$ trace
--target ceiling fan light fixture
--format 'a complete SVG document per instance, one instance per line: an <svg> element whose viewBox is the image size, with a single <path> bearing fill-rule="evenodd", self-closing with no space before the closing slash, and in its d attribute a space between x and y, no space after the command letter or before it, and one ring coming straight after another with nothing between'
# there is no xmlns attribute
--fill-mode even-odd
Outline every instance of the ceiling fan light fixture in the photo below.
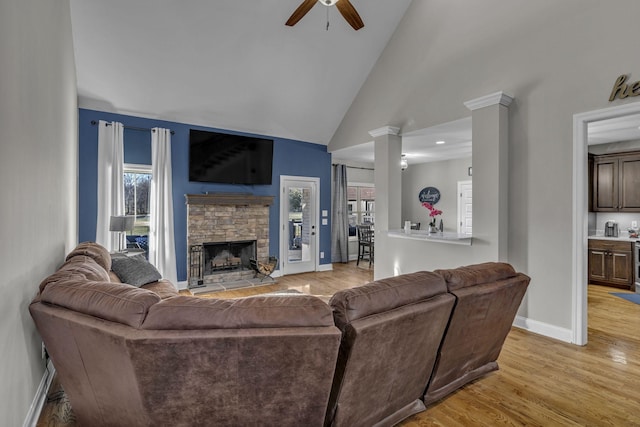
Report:
<svg viewBox="0 0 640 427"><path fill-rule="evenodd" d="M408 168L408 164L405 153L404 155L403 153L401 156L400 164L402 172Z"/></svg>
<svg viewBox="0 0 640 427"><path fill-rule="evenodd" d="M332 6L336 4L339 0L318 0L318 2L326 6Z"/></svg>

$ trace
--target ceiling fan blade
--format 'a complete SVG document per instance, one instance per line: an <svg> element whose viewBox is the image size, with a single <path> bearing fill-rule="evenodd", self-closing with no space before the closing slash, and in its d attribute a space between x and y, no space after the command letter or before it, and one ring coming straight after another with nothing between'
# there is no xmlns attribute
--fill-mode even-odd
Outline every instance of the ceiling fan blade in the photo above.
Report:
<svg viewBox="0 0 640 427"><path fill-rule="evenodd" d="M364 23L356 10L352 4L347 0L339 0L335 5L344 18L356 31L364 27Z"/></svg>
<svg viewBox="0 0 640 427"><path fill-rule="evenodd" d="M302 4L296 9L284 25L293 26L308 13L311 8L317 3L317 0L304 0Z"/></svg>

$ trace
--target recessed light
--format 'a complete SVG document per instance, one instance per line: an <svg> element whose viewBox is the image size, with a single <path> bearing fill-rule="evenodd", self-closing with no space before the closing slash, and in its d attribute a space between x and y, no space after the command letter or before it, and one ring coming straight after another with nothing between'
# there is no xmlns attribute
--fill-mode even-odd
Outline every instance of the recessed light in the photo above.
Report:
<svg viewBox="0 0 640 427"><path fill-rule="evenodd" d="M436 144L441 145L441 144L445 144L445 141L441 140L440 141L436 141Z"/></svg>

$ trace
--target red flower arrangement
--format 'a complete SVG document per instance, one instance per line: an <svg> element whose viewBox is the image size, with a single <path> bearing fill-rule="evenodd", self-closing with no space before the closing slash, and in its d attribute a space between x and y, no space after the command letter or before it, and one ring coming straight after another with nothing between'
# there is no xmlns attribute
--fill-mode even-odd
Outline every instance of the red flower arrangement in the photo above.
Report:
<svg viewBox="0 0 640 427"><path fill-rule="evenodd" d="M429 222L429 226L435 227L436 225L436 217L437 215L441 215L443 213L442 211L437 209L431 204L427 202L423 202L422 205L424 207L430 211L429 216L433 219Z"/></svg>

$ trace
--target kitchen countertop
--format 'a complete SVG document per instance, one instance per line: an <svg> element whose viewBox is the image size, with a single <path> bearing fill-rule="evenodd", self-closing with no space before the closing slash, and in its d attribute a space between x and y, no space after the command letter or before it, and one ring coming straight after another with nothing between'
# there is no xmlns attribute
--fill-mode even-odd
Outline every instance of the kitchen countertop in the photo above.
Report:
<svg viewBox="0 0 640 427"><path fill-rule="evenodd" d="M632 242L639 241L640 237L635 237L631 238L626 230L625 232L620 232L618 237L610 237L606 236L602 233L597 233L593 235L589 235L587 239L600 240L609 240L613 241Z"/></svg>
<svg viewBox="0 0 640 427"><path fill-rule="evenodd" d="M418 240L432 242L465 245L472 245L472 236L450 232L436 233L429 234L426 230L411 230L408 234L403 230L388 230L388 237L414 240Z"/></svg>

